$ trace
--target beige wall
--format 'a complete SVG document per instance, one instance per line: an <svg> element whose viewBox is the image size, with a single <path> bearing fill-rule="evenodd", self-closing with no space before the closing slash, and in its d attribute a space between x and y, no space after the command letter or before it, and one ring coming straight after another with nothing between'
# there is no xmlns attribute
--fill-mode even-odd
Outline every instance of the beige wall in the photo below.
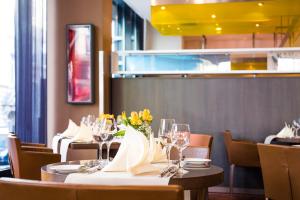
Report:
<svg viewBox="0 0 300 200"><path fill-rule="evenodd" d="M146 27L146 35L145 50L178 50L182 49L182 37L180 36L164 36L162 35L154 28L152 26L149 22L147 22Z"/></svg>
<svg viewBox="0 0 300 200"><path fill-rule="evenodd" d="M99 104L98 79L98 50L104 50L106 54L105 65L105 69L104 67L106 86L105 93L106 100L105 107L107 112L110 108L109 101L109 53L111 50L111 22L112 0L50 0L48 3L48 52L48 56L47 60L48 64L48 133L48 143L50 143L54 134L62 131L67 127L69 117L78 123L83 115L92 114L98 115ZM75 24L78 23L90 23L95 25L95 68L96 66L95 75L95 91L96 103L92 105L71 105L66 103L66 65L65 28L66 24Z"/></svg>

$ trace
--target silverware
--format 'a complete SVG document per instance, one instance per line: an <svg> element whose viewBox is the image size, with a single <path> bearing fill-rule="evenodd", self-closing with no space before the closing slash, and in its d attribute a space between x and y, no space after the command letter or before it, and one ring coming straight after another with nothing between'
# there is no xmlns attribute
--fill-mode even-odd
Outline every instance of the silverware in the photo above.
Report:
<svg viewBox="0 0 300 200"><path fill-rule="evenodd" d="M171 177L175 175L175 173L176 175L179 169L180 168L174 166L172 167L171 168L165 176L166 177Z"/></svg>
<svg viewBox="0 0 300 200"><path fill-rule="evenodd" d="M162 177L168 177L173 174L177 173L177 167L173 166L172 166L170 167L169 167L165 169L164 169L160 175Z"/></svg>

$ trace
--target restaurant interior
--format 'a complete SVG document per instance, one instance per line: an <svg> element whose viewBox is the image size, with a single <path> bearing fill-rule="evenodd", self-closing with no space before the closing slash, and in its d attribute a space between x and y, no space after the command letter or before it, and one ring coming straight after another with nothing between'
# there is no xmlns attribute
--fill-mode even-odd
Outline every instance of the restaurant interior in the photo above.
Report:
<svg viewBox="0 0 300 200"><path fill-rule="evenodd" d="M0 124L0 200L155 200L159 198L167 200L300 200L300 89L300 0L83 0L0 0Z"/></svg>

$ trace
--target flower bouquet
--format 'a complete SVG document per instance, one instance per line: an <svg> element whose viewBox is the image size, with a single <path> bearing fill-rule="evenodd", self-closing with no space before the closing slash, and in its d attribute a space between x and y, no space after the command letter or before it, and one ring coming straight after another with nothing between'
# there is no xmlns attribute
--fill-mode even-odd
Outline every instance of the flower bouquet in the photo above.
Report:
<svg viewBox="0 0 300 200"><path fill-rule="evenodd" d="M135 112L136 111L131 112L131 114L128 118L125 112L121 112L123 113L117 117L117 122L118 126L120 129L116 134L116 136L124 136L126 131L125 131L127 126L131 126L138 131L142 133L149 139L150 136L152 132L151 125L153 118L151 114L149 109L144 109L143 111Z"/></svg>

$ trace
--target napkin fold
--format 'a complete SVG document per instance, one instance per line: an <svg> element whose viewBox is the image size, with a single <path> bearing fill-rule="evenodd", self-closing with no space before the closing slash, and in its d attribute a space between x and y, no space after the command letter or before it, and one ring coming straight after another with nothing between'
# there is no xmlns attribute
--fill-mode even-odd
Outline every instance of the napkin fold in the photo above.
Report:
<svg viewBox="0 0 300 200"><path fill-rule="evenodd" d="M72 138L72 142L92 142L94 140L93 137L93 133L90 127L88 127L84 124L82 122L78 130L76 135Z"/></svg>
<svg viewBox="0 0 300 200"><path fill-rule="evenodd" d="M285 127L276 135L278 138L287 138L294 137L294 135L295 135L293 130L286 124L285 123Z"/></svg>
<svg viewBox="0 0 300 200"><path fill-rule="evenodd" d="M144 135L133 128L133 127L129 126L126 129L126 133L118 151L113 161L109 163L106 167L104 167L102 171L107 172L128 172L134 175L150 172L159 172L160 169L150 164L155 159L162 158L159 156L157 156L159 151L158 147L155 142L154 138L150 139L150 143Z"/></svg>
<svg viewBox="0 0 300 200"><path fill-rule="evenodd" d="M149 143L150 142L149 146L150 146L148 157L149 161L152 163L162 162L166 161L167 163L167 157L166 150L163 150L162 146L159 139L158 138L154 138L153 134L151 134Z"/></svg>
<svg viewBox="0 0 300 200"><path fill-rule="evenodd" d="M76 136L79 129L79 127L70 119L69 118L69 123L67 128L61 135L62 137L66 137L68 138Z"/></svg>

